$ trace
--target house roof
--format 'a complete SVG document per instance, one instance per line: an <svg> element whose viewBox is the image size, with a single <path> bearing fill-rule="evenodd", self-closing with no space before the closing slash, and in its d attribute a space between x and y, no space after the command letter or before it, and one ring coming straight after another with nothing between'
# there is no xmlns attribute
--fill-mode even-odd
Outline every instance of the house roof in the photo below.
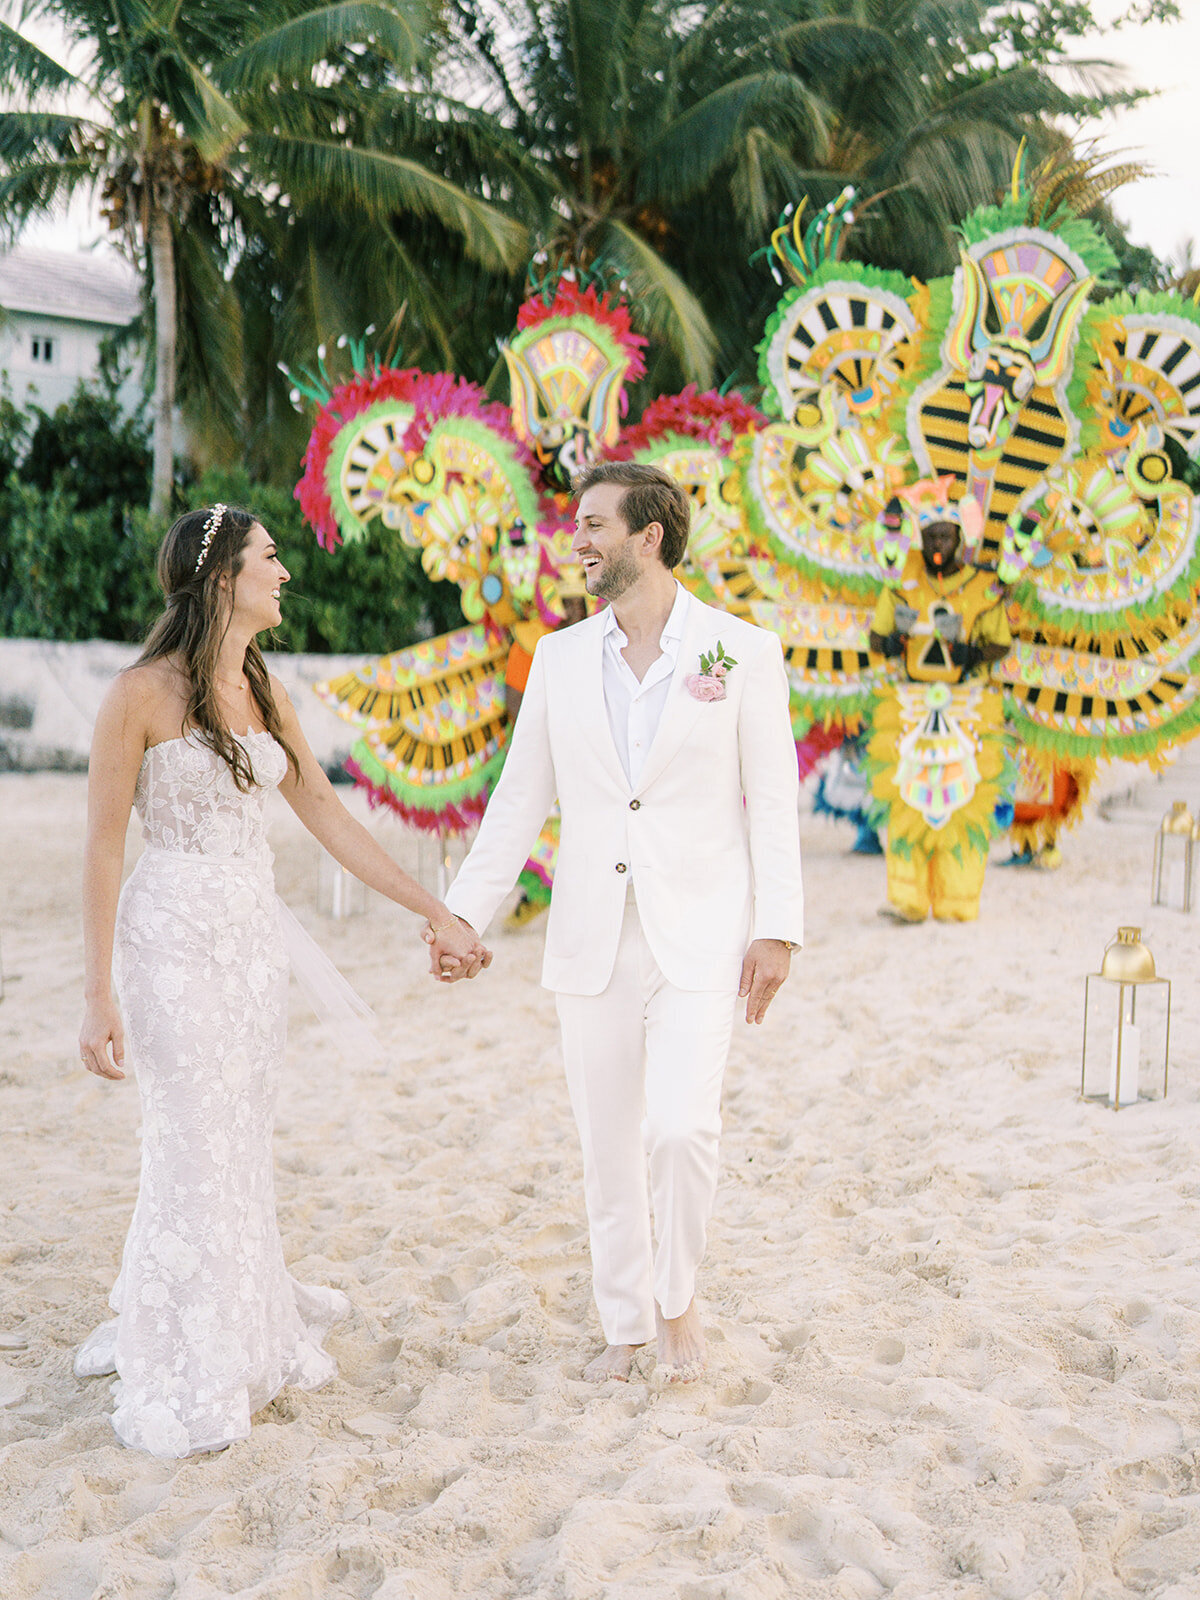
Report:
<svg viewBox="0 0 1200 1600"><path fill-rule="evenodd" d="M94 254L58 252L19 246L0 258L0 307L5 311L57 317L115 327L125 326L136 314L140 304L137 275L116 257Z"/></svg>

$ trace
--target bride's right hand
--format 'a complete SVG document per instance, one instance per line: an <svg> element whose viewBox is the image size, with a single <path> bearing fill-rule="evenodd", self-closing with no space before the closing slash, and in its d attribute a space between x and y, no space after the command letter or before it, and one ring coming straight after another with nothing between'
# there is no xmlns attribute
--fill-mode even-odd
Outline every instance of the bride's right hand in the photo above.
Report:
<svg viewBox="0 0 1200 1600"><path fill-rule="evenodd" d="M85 1067L96 1075L108 1079L122 1079L126 1076L120 1069L124 1064L124 1031L119 1011L112 999L87 1001L79 1039L80 1056Z"/></svg>

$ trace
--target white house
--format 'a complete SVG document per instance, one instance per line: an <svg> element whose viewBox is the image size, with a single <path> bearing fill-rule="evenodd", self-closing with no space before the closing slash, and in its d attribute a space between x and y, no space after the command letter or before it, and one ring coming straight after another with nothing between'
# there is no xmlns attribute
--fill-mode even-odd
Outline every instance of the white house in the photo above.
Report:
<svg viewBox="0 0 1200 1600"><path fill-rule="evenodd" d="M93 378L97 374L100 343L105 336L128 325L138 313L140 302L137 276L116 257L97 254L69 253L19 246L0 258L0 371L7 383L11 400L20 407L33 402L49 412L70 398L80 380ZM122 390L121 397L128 411L135 409L140 398L140 375L136 370Z"/></svg>

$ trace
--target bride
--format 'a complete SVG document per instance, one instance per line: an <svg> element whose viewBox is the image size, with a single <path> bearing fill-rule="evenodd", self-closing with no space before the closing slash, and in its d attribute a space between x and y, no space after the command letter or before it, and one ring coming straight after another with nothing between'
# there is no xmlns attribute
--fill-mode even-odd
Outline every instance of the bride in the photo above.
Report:
<svg viewBox="0 0 1200 1600"><path fill-rule="evenodd" d="M491 957L475 936L393 861L345 810L308 746L285 690L268 672L254 636L280 622L280 593L289 576L266 529L245 510L219 505L180 516L165 538L157 565L167 604L136 663L117 678L102 704L91 749L83 897L86 1007L80 1038L81 1060L98 1077L119 1079L126 1059L121 1010L141 1099L143 1126L139 1192L110 1306L118 1314L88 1337L75 1359L79 1376L116 1372L114 1426L123 1443L166 1458L216 1450L248 1435L251 1415L288 1383L315 1389L334 1375L335 1362L321 1347L327 1328L349 1313L349 1301L336 1289L300 1286L287 1273L275 1212L271 1137L285 1038L289 939L308 940L275 896L263 820L265 798L276 786L311 832L347 870L430 923L451 946L441 978L473 976ZM123 891L119 889L130 806L138 811L146 847Z"/></svg>

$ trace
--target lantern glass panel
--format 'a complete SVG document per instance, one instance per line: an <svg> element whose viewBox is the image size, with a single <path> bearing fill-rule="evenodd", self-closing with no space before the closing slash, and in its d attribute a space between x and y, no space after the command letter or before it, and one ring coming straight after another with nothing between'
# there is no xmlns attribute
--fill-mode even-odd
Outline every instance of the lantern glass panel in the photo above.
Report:
<svg viewBox="0 0 1200 1600"><path fill-rule="evenodd" d="M1188 831L1174 831L1168 828L1169 817L1156 835L1152 873L1152 903L1188 912L1192 911L1196 858L1196 844L1190 817Z"/></svg>
<svg viewBox="0 0 1200 1600"><path fill-rule="evenodd" d="M1120 1107L1134 1103L1135 1085L1138 1099L1162 1099L1167 1091L1171 984L1165 979L1135 985L1111 983L1092 973L1085 982L1084 1044L1081 1071L1081 1094L1087 1099L1115 1106L1116 1081L1115 1057L1119 1016L1124 1015L1121 1030Z"/></svg>

